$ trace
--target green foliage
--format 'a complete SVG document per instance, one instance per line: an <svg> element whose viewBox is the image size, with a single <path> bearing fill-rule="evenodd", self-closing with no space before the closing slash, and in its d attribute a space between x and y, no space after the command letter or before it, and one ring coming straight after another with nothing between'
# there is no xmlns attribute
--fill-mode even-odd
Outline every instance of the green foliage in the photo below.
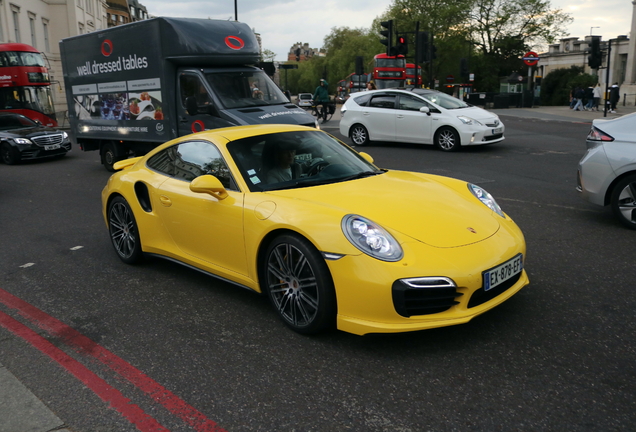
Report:
<svg viewBox="0 0 636 432"><path fill-rule="evenodd" d="M549 73L542 79L541 88L541 103L544 105L568 105L570 100L570 96L572 89L578 86L584 88L595 85L598 81L598 77L589 74L583 73L584 68L580 66L572 66L569 68L563 68L554 70Z"/></svg>

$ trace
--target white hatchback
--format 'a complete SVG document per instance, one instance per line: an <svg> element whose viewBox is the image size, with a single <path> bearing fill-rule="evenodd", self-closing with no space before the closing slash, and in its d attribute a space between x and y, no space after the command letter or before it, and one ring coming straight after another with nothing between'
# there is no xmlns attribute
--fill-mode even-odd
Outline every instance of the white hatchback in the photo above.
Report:
<svg viewBox="0 0 636 432"><path fill-rule="evenodd" d="M311 107L313 104L313 95L310 93L299 93L297 99L297 106L305 108Z"/></svg>
<svg viewBox="0 0 636 432"><path fill-rule="evenodd" d="M351 138L355 145L365 145L372 141L398 142L424 144L433 144L444 151L456 151L462 146L491 144L503 141L505 127L497 115L469 104L439 91L422 89L383 89L352 94L341 109L340 133Z"/></svg>
<svg viewBox="0 0 636 432"><path fill-rule="evenodd" d="M610 205L614 213L623 225L632 229L636 229L636 112L614 119L594 119L586 141L587 151L579 163L578 170L578 191L582 193L582 197L591 203L603 206Z"/></svg>

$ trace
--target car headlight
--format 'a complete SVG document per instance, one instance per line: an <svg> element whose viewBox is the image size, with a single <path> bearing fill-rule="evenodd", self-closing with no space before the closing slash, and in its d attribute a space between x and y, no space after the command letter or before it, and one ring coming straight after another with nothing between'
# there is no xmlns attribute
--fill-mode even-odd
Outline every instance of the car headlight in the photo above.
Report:
<svg viewBox="0 0 636 432"><path fill-rule="evenodd" d="M380 260L392 262L399 261L403 256L403 250L399 244L387 231L377 224L359 215L346 215L342 221L342 230L348 240L357 248L366 254Z"/></svg>
<svg viewBox="0 0 636 432"><path fill-rule="evenodd" d="M505 216L499 205L497 204L495 200L487 191L480 187L474 184L469 183L468 186L469 190L485 205L500 216L505 218Z"/></svg>
<svg viewBox="0 0 636 432"><path fill-rule="evenodd" d="M68 137L68 136L67 132L63 131L62 134L63 135L63 139L67 139Z"/></svg>
<svg viewBox="0 0 636 432"><path fill-rule="evenodd" d="M24 144L29 145L33 143L28 139L24 138L23 138L13 138L13 139L16 144Z"/></svg>
<svg viewBox="0 0 636 432"><path fill-rule="evenodd" d="M465 124L470 125L483 125L478 121L469 117L463 116L458 116L457 118Z"/></svg>

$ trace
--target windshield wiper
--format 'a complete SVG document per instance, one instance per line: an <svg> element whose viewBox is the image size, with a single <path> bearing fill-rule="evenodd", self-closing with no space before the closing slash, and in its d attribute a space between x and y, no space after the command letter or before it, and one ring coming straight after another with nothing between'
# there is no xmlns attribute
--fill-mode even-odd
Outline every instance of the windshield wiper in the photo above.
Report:
<svg viewBox="0 0 636 432"><path fill-rule="evenodd" d="M352 180L378 175L384 173L381 171L378 172L374 171L364 171L353 175L338 179L336 180L339 182L347 181Z"/></svg>

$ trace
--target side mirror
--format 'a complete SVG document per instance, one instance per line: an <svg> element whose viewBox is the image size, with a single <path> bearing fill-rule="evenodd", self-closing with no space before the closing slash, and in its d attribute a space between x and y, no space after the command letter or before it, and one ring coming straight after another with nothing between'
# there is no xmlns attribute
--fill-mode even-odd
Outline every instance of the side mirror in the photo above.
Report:
<svg viewBox="0 0 636 432"><path fill-rule="evenodd" d="M368 153L364 152L359 152L360 155L368 162L372 164L373 164L374 160Z"/></svg>
<svg viewBox="0 0 636 432"><path fill-rule="evenodd" d="M430 108L428 106L424 106L419 109L420 112L425 113L428 115L430 115Z"/></svg>
<svg viewBox="0 0 636 432"><path fill-rule="evenodd" d="M190 191L197 193L206 193L220 200L222 200L228 197L228 193L227 192L221 183L219 179L214 176L210 175L203 175L194 179L190 184Z"/></svg>
<svg viewBox="0 0 636 432"><path fill-rule="evenodd" d="M198 107L196 99L194 96L191 96L186 98L185 102L186 106L186 112L191 116L198 114Z"/></svg>

